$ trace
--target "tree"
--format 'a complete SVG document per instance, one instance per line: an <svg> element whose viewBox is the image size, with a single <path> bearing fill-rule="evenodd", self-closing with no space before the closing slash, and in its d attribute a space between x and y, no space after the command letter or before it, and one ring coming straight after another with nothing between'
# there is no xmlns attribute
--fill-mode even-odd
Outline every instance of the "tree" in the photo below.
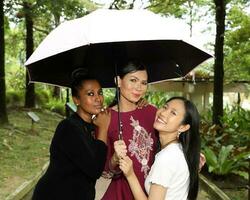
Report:
<svg viewBox="0 0 250 200"><path fill-rule="evenodd" d="M8 123L7 111L6 104L6 94L5 75L5 49L4 30L4 0L0 0L0 45L1 43L0 48L0 124L4 124Z"/></svg>
<svg viewBox="0 0 250 200"><path fill-rule="evenodd" d="M117 10L122 9L132 9L134 8L135 0L130 1L122 0L113 0L110 4L109 9L119 9Z"/></svg>
<svg viewBox="0 0 250 200"><path fill-rule="evenodd" d="M34 0L15 0L9 1L11 0L6 0L6 8L8 12L9 18L17 23L20 23L20 19L24 19L26 32L25 38L26 50L26 59L32 54L33 50L34 43L33 40L33 27L32 10L34 5ZM36 107L35 106L35 90L34 83L29 83L29 79L27 71L26 74L26 80L25 97L25 101L24 106L28 108Z"/></svg>
<svg viewBox="0 0 250 200"><path fill-rule="evenodd" d="M223 92L224 70L224 53L223 49L224 43L225 25L226 7L226 1L224 0L214 0L215 8L216 33L215 44L215 52L214 73L214 87L213 92L214 90L213 99L213 114L212 121L213 119L213 124L221 125L220 119L223 115Z"/></svg>
<svg viewBox="0 0 250 200"><path fill-rule="evenodd" d="M190 37L192 36L193 26L193 22L200 20L203 17L198 14L198 10L201 6L205 6L208 2L204 0L169 0L165 1L159 0L150 0L150 5L147 7L154 12L164 14L162 15L169 16L171 15L177 18L184 18L186 19L190 29Z"/></svg>
<svg viewBox="0 0 250 200"><path fill-rule="evenodd" d="M27 2L23 2L23 7L25 20L26 32L26 59L28 59L31 55L33 51L34 47L33 36L33 27L32 8L32 4L31 4ZM29 83L29 78L27 70L26 73L26 82L25 101L25 107L30 108L35 107L35 88L34 83Z"/></svg>
<svg viewBox="0 0 250 200"><path fill-rule="evenodd" d="M245 12L244 11L245 4L241 6L238 4L231 7L227 15L226 22L227 29L225 33L225 80L229 81L242 80L250 80L250 39L249 41L250 35L250 15Z"/></svg>

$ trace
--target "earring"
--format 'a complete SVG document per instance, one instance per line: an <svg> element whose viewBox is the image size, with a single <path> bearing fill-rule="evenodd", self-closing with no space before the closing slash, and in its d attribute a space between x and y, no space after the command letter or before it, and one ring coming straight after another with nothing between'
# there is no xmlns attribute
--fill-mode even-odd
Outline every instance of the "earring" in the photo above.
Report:
<svg viewBox="0 0 250 200"><path fill-rule="evenodd" d="M179 139L179 137L182 132L180 131L178 131L177 139Z"/></svg>
<svg viewBox="0 0 250 200"><path fill-rule="evenodd" d="M78 102L76 105L77 106L79 106Z"/></svg>

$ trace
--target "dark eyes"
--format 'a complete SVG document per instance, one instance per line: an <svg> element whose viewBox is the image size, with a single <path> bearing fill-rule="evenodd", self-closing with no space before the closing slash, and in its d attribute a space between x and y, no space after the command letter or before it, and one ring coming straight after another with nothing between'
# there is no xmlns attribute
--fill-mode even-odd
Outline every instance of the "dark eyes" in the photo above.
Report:
<svg viewBox="0 0 250 200"><path fill-rule="evenodd" d="M98 95L104 96L103 95L103 91L101 89L98 93Z"/></svg>
<svg viewBox="0 0 250 200"><path fill-rule="evenodd" d="M171 111L171 114L176 115L177 115L177 113L173 111Z"/></svg>
<svg viewBox="0 0 250 200"><path fill-rule="evenodd" d="M170 112L171 114L176 116L177 114L177 112L173 110L170 110ZM168 108L168 105L164 105L163 108L165 110L169 109Z"/></svg>
<svg viewBox="0 0 250 200"><path fill-rule="evenodd" d="M134 83L138 80L135 79L131 79L129 80Z"/></svg>
<svg viewBox="0 0 250 200"><path fill-rule="evenodd" d="M94 96L94 92L88 92L87 95L90 96Z"/></svg>
<svg viewBox="0 0 250 200"><path fill-rule="evenodd" d="M167 109L168 107L168 105L164 105L163 108L163 109Z"/></svg>
<svg viewBox="0 0 250 200"><path fill-rule="evenodd" d="M131 79L129 80L133 83L135 83L139 80L135 79ZM148 84L147 81L143 81L141 82L143 85L147 85Z"/></svg>
<svg viewBox="0 0 250 200"><path fill-rule="evenodd" d="M95 93L91 91L86 94L89 96L94 96L95 94ZM103 91L101 89L99 92L98 90L98 95L103 96Z"/></svg>

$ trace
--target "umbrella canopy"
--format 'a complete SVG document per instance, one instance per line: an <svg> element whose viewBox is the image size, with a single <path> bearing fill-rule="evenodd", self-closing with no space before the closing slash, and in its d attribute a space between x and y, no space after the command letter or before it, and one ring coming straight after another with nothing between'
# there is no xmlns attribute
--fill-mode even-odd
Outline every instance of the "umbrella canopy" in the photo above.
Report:
<svg viewBox="0 0 250 200"><path fill-rule="evenodd" d="M172 78L185 76L191 70L202 62L212 56L196 47L187 41L187 37L183 36L183 32L188 32L188 30L183 30L183 25L179 25L149 11L145 10L103 10L102 9L93 12L81 18L65 22L60 25L55 29L44 39L25 64L28 70L31 82L41 82L63 86L70 86L71 72L80 67L87 68L89 73L99 79L103 87L114 87L115 68L121 63L131 59L137 59L144 63L148 70L149 78L149 82L156 82Z"/></svg>

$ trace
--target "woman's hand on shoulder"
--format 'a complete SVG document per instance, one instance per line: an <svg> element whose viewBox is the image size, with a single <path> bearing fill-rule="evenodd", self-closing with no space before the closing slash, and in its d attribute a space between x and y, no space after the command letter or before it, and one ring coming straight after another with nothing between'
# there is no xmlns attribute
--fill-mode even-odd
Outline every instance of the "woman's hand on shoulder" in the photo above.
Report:
<svg viewBox="0 0 250 200"><path fill-rule="evenodd" d="M206 162L206 158L204 154L202 153L200 153L199 166L199 172L200 172L202 168L205 164Z"/></svg>
<svg viewBox="0 0 250 200"><path fill-rule="evenodd" d="M139 109L143 109L142 108L147 106L149 104L147 100L143 98L142 98L137 102L137 106Z"/></svg>

